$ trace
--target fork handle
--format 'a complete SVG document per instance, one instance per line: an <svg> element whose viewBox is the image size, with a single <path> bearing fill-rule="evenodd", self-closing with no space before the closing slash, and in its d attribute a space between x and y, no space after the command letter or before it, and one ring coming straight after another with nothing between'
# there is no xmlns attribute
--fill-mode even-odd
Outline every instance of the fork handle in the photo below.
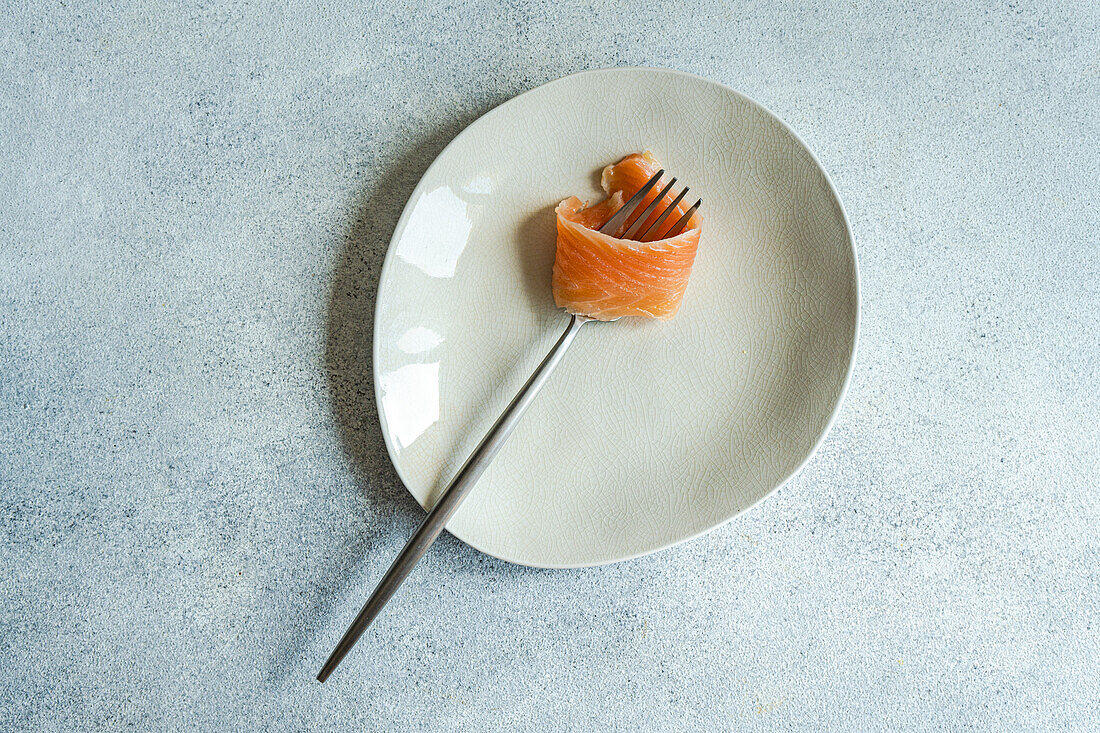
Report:
<svg viewBox="0 0 1100 733"><path fill-rule="evenodd" d="M397 590L442 531L446 524L508 438L571 344L580 328L591 319L573 314L567 329L466 461L394 561L336 647L317 676L318 681L324 682Z"/></svg>

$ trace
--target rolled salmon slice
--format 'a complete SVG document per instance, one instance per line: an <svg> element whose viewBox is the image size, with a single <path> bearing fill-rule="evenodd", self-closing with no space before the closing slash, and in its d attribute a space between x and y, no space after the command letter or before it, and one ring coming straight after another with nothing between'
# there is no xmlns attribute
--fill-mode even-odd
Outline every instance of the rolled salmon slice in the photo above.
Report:
<svg viewBox="0 0 1100 733"><path fill-rule="evenodd" d="M658 227L644 236L642 240L621 238L623 231L614 232L615 237L597 230L661 168L651 153L632 154L603 170L601 184L609 198L590 207L576 197L565 198L557 207L557 244L552 283L555 302L570 312L602 320L612 320L627 315L669 320L678 311L686 289L700 238L702 221L698 213L694 213L681 234L663 239L663 235L690 206L682 201ZM676 191L670 190L636 231L641 234L672 202ZM661 185L653 188L636 210L641 213L665 186ZM633 214L621 229L626 230L633 222Z"/></svg>

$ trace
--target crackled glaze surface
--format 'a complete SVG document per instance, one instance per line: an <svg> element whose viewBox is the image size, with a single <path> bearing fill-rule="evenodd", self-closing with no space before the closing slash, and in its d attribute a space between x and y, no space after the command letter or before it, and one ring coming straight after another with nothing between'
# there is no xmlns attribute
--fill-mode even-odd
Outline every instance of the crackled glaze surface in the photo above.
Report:
<svg viewBox="0 0 1100 733"><path fill-rule="evenodd" d="M788 128L756 103L721 85L676 72L622 68L570 76L519 96L476 121L441 154L414 191L395 233L380 282L375 331L375 379L381 419L392 458L405 484L422 505L429 505L560 333L568 320L552 303L550 279L555 234L552 207L571 193L596 198L599 168L635 150L648 149L704 199L704 233L688 293L678 317L670 322L625 321L586 329L510 441L450 524L449 530L478 549L514 562L550 566L588 565L632 557L692 537L729 519L775 489L803 464L825 432L845 386L856 339L858 300L855 254L841 205L814 157Z"/></svg>

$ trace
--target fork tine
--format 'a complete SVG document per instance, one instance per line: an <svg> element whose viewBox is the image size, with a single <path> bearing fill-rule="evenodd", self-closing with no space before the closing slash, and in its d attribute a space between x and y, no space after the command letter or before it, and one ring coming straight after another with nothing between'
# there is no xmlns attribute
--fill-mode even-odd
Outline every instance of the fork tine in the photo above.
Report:
<svg viewBox="0 0 1100 733"><path fill-rule="evenodd" d="M663 169L656 172L647 183L624 204L614 216L613 216L599 228L600 233L612 234L621 226L649 192L657 183L664 172Z"/></svg>
<svg viewBox="0 0 1100 733"><path fill-rule="evenodd" d="M650 232L657 233L660 227L669 216L676 208L679 203L690 190L685 187L684 189L652 224L638 237L639 241L646 241L646 237Z"/></svg>
<svg viewBox="0 0 1100 733"><path fill-rule="evenodd" d="M664 197L677 180L674 176L669 182L658 194L650 204L642 211L623 235L621 239L631 239L637 231L664 198Z"/></svg>
<svg viewBox="0 0 1100 733"><path fill-rule="evenodd" d="M691 217L701 206L701 199L699 199L662 237L667 238L678 235L687 224Z"/></svg>

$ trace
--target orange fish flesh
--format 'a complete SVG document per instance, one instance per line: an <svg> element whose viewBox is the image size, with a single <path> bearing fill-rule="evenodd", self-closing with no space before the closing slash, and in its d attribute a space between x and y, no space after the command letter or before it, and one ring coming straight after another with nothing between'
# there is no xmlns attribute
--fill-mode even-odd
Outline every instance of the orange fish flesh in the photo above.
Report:
<svg viewBox="0 0 1100 733"><path fill-rule="evenodd" d="M643 241L619 238L633 222L631 216L618 232L602 233L597 230L661 168L651 153L633 154L604 169L601 184L609 198L590 207L576 197L567 198L557 206L557 244L552 283L555 302L570 312L602 320L611 320L624 316L636 316L669 319L678 311L686 289L700 238L702 221L697 212L693 214L683 231L674 237L663 236L690 207L682 201L656 231L649 232ZM673 196L670 190L637 231L641 232L672 203ZM636 211L641 212L658 195L663 185L653 187Z"/></svg>

